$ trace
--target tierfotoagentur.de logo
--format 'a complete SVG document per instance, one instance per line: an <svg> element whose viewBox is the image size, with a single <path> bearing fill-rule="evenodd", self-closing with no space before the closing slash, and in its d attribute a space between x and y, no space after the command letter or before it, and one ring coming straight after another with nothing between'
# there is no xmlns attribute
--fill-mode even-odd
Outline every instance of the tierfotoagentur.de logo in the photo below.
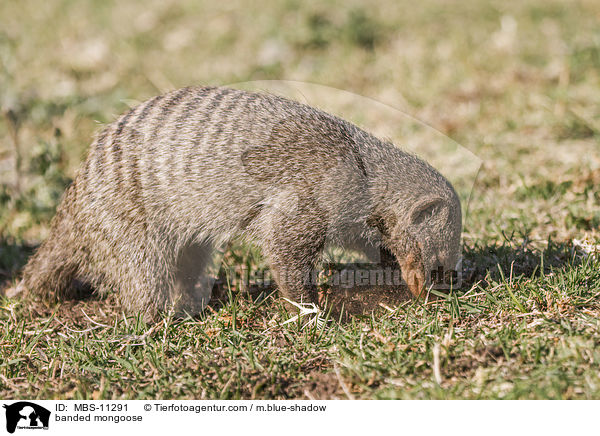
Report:
<svg viewBox="0 0 600 436"><path fill-rule="evenodd" d="M10 434L14 433L16 429L24 429L28 430L43 429L48 430L51 412L43 407L31 402L21 401L9 405L4 404L6 420L6 429Z"/></svg>

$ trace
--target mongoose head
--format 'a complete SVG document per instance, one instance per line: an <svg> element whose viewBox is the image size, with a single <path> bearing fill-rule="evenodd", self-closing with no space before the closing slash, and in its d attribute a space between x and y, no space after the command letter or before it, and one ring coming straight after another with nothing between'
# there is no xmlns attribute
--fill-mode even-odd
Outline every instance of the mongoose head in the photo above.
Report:
<svg viewBox="0 0 600 436"><path fill-rule="evenodd" d="M458 277L458 264L460 260L462 219L460 202L456 193L449 183L442 179L444 183L437 185L435 189L403 197L390 202L382 213L378 214L376 226L381 233L381 240L383 247L393 254L400 266L403 278L413 296L425 298L430 288L449 287L451 282L456 288Z"/></svg>

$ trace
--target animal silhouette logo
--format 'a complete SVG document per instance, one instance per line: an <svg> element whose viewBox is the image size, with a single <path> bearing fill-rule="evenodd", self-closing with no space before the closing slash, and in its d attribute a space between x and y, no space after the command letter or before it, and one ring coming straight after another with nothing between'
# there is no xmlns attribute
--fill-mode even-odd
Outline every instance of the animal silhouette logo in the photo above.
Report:
<svg viewBox="0 0 600 436"><path fill-rule="evenodd" d="M17 428L22 429L48 429L50 416L51 412L43 407L31 402L21 401L23 402L17 402L10 405L2 405L6 410L6 428L9 433L14 433Z"/></svg>

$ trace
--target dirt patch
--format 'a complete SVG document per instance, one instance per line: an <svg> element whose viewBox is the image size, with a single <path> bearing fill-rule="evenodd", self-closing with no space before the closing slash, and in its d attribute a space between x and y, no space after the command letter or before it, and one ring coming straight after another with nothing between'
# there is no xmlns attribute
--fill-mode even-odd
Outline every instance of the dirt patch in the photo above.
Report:
<svg viewBox="0 0 600 436"><path fill-rule="evenodd" d="M312 371L308 376L309 381L299 387L299 393L308 399L320 400L343 399L347 398L344 393L341 387L339 380L334 372L326 372Z"/></svg>

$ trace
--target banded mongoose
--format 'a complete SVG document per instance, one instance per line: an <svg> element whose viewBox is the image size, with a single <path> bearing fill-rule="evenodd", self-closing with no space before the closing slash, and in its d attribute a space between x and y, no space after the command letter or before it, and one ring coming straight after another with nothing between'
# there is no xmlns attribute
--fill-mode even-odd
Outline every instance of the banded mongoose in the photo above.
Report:
<svg viewBox="0 0 600 436"><path fill-rule="evenodd" d="M164 310L174 309L179 313L198 313L202 305L197 295L198 282L214 248L236 236L255 240L267 259L281 294L294 302L317 302L316 287L308 278L328 243L344 246L377 247L387 259L395 259L413 296L423 296L431 280L429 272L441 267L453 271L460 256L461 212L460 202L451 184L429 164L341 119L311 107L278 96L219 87L189 87L159 95L131 109L99 132L82 167L65 193L52 222L49 236L25 266L21 282L13 290L13 294L24 291L53 300L74 297L75 283L87 284L101 294L114 289L127 310L152 318Z"/></svg>

